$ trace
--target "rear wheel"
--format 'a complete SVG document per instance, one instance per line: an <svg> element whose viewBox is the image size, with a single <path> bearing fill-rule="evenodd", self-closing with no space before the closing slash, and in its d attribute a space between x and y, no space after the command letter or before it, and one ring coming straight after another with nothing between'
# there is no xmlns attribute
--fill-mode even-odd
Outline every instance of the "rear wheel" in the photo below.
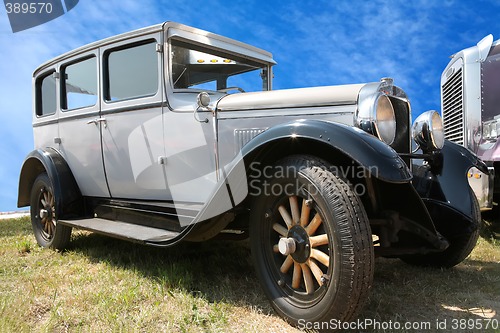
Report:
<svg viewBox="0 0 500 333"><path fill-rule="evenodd" d="M296 326L302 320L309 322L325 322L332 319L347 321L354 319L360 311L366 300L372 283L374 266L373 249L369 222L359 199L353 192L348 184L331 172L332 168L325 162L315 157L302 155L285 158L277 163L273 169L277 172L269 179L262 179L261 191L254 200L251 213L250 236L253 256L257 273L265 292L278 313Z"/></svg>
<svg viewBox="0 0 500 333"><path fill-rule="evenodd" d="M70 239L72 228L57 223L57 219L56 200L51 182L46 173L41 173L34 182L31 193L31 219L33 231L38 244L41 246L56 249L64 249L68 243Z"/></svg>

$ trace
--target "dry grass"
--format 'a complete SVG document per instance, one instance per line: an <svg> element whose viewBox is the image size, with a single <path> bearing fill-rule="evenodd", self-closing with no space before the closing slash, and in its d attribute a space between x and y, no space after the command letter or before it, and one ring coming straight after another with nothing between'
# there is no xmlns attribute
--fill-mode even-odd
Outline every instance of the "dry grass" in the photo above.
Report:
<svg viewBox="0 0 500 333"><path fill-rule="evenodd" d="M81 231L74 232L70 249L62 253L42 249L36 245L27 217L21 219L0 221L0 332L242 332L299 332L274 314L267 301L254 274L248 247L244 243L210 242L199 244L182 244L173 248L161 249L141 246ZM409 266L397 260L377 259L374 285L370 299L360 319L382 322L429 322L434 324L428 332L436 331L435 320L447 320L448 330L453 320L492 318L500 322L500 245L494 241L481 239L479 245L465 262L451 270L422 269ZM368 327L364 331L374 331Z"/></svg>

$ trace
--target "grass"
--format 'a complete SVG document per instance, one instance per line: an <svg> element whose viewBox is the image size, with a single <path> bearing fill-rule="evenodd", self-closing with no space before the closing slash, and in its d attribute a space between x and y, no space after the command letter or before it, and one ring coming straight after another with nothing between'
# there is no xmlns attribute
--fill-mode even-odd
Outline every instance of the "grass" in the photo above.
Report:
<svg viewBox="0 0 500 333"><path fill-rule="evenodd" d="M33 237L28 218L0 221L0 332L254 332L298 332L275 314L269 305L255 276L248 247L245 243L225 242L185 243L172 248L160 249L129 243L82 231L74 231L70 249L61 253L40 248ZM450 332L452 321L479 319L486 325L486 320L500 321L500 245L498 241L482 238L471 256L463 263L450 270L442 270L415 268L394 259L377 258L373 291L360 319L380 323L392 322L433 323L429 332L437 331L436 321L446 322ZM367 327L365 331L374 331L373 327ZM381 328L379 332L392 331Z"/></svg>

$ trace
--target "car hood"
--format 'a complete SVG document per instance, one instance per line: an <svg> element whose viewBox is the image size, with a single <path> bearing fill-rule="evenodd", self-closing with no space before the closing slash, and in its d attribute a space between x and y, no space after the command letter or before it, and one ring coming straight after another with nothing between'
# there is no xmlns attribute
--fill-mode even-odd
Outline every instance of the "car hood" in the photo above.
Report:
<svg viewBox="0 0 500 333"><path fill-rule="evenodd" d="M232 111L258 109L269 109L295 107L327 106L342 105L353 105L357 103L358 96L361 89L366 84L354 84L348 85L328 86L305 88L277 90L273 91L256 92L226 95L217 102L217 111Z"/></svg>

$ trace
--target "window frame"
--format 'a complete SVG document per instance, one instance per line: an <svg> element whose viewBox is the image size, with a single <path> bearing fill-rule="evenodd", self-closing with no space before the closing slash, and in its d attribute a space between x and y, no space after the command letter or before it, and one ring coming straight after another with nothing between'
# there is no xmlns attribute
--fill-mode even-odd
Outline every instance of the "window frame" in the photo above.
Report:
<svg viewBox="0 0 500 333"><path fill-rule="evenodd" d="M132 42L129 40L125 43L123 45L113 46L104 50L101 57L102 71L102 80L103 84L102 89L102 100L107 104L112 104L134 100L153 97L158 95L161 91L161 60L157 61L156 70L157 68L156 87L156 91L150 94L135 96L114 100L111 99L110 87L109 64L109 57L112 53L150 44L159 45L158 39L154 36L148 36L147 38L143 38ZM158 50L154 53L158 54Z"/></svg>
<svg viewBox="0 0 500 333"><path fill-rule="evenodd" d="M57 73L56 68L52 68L46 71L45 71L36 77L35 82L35 114L37 118L42 118L54 115L57 113L58 107L58 94L57 90L58 90L57 78L54 77L55 97L54 101L55 107L54 112L48 113L43 114L43 92L42 88L44 80L50 76L53 76Z"/></svg>
<svg viewBox="0 0 500 333"><path fill-rule="evenodd" d="M60 68L60 108L62 112L69 112L87 108L93 108L98 105L99 101L100 90L99 77L99 58L97 54L93 53L84 56L76 59L66 63L62 64ZM93 104L69 109L67 103L66 80L65 76L66 74L66 68L75 64L88 60L93 58L95 59L96 89L96 102Z"/></svg>

